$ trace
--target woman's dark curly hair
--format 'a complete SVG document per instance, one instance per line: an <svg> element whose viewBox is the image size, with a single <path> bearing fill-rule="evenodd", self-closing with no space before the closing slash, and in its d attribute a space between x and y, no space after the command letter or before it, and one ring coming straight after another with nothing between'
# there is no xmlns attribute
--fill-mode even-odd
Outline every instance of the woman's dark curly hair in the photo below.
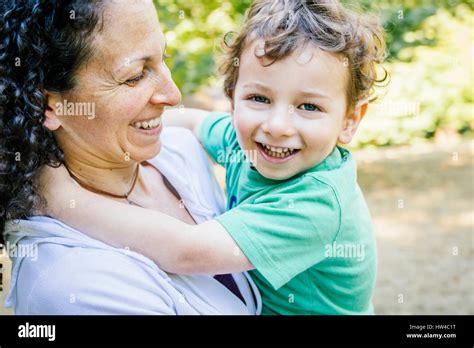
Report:
<svg viewBox="0 0 474 348"><path fill-rule="evenodd" d="M91 55L92 32L101 30L98 22L102 22L103 6L102 0L1 0L0 5L0 189L0 243L3 242L3 233L5 222L10 219L26 218L32 215L35 207L41 202L33 181L34 176L42 166L47 165L57 167L63 162L64 156L51 132L43 126L47 101L43 91L67 92L76 86L75 75L78 69Z"/></svg>

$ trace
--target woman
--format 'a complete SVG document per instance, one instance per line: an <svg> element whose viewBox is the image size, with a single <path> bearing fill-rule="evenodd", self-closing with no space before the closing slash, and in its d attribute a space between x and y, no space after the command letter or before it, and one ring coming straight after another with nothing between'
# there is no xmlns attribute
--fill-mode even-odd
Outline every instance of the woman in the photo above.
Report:
<svg viewBox="0 0 474 348"><path fill-rule="evenodd" d="M175 128L162 130L161 117L165 108L179 103L180 95L164 62L165 41L152 3L148 1L61 0L44 2L37 0L20 4L16 1L7 1L0 6L2 32L0 61L1 65L0 90L7 98L1 98L1 152L0 215L8 250L30 250L34 255L13 253L12 283L6 307L14 307L16 314L256 314L259 296L246 274L235 274L231 277L185 276L163 273L150 259L125 249L112 248L46 216L31 216L42 207L33 181L42 168L64 163L72 176L81 186L115 200L161 211L187 222L200 223L223 211L222 196L214 179L206 156L189 132ZM74 210L74 201L70 201L70 208Z"/></svg>

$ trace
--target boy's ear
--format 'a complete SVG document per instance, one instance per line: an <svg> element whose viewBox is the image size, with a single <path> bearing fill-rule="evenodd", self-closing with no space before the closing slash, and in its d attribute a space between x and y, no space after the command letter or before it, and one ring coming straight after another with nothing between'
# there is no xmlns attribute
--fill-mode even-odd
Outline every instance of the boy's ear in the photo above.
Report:
<svg viewBox="0 0 474 348"><path fill-rule="evenodd" d="M359 101L356 105L354 109L351 113L347 115L343 121L343 126L339 135L338 141L343 144L347 144L351 142L361 121L365 115L368 109L368 99L364 99Z"/></svg>
<svg viewBox="0 0 474 348"><path fill-rule="evenodd" d="M61 125L61 123L58 117L56 105L60 102L60 98L59 94L45 91L45 96L47 100L47 104L45 112L45 119L43 125L50 130L53 131L57 130Z"/></svg>

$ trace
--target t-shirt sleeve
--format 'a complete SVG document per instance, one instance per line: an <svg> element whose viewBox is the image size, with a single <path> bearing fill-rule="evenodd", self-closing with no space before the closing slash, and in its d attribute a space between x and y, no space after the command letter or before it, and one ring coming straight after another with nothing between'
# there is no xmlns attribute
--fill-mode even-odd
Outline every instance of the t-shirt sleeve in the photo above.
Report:
<svg viewBox="0 0 474 348"><path fill-rule="evenodd" d="M224 165L225 163L225 155L238 145L235 131L231 124L231 117L229 114L217 113L211 113L202 123L199 134L200 141L206 151L215 162Z"/></svg>
<svg viewBox="0 0 474 348"><path fill-rule="evenodd" d="M331 245L337 234L340 226L340 206L334 190L331 186L312 177L303 177L299 184L288 187L283 187L276 192L262 196L250 204L242 203L215 219L223 225L255 267L276 290L300 273L325 259L325 250Z"/></svg>

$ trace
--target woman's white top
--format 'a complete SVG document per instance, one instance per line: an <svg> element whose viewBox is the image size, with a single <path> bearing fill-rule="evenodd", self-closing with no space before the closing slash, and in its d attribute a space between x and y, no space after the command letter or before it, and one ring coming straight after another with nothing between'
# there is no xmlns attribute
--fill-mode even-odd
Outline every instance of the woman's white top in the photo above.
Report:
<svg viewBox="0 0 474 348"><path fill-rule="evenodd" d="M26 220L7 221L5 231L6 247L13 262L10 292L5 303L5 307L13 307L16 314L53 314L57 315L78 314L176 314L180 315L209 314L258 314L260 310L260 294L246 272L232 274L246 302L241 302L234 294L211 276L200 275L190 276L169 274L161 270L147 257L129 250L115 248L88 236L50 217L37 216ZM213 175L212 168L206 154L191 133L185 129L169 127L162 131L161 140L163 145L160 154L150 162L170 181L182 198L187 208L197 223L201 223L222 213L224 209L224 197Z"/></svg>

